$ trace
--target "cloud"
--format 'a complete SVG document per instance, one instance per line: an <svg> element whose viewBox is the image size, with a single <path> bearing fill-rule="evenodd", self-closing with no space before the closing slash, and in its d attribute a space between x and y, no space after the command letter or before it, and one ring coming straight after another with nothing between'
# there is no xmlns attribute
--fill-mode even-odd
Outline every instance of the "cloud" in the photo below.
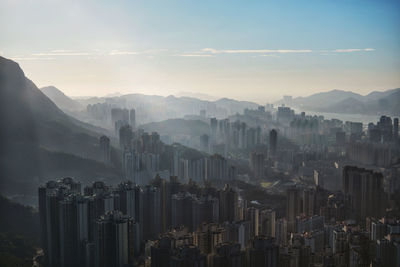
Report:
<svg viewBox="0 0 400 267"><path fill-rule="evenodd" d="M275 54L261 54L263 55L259 55L259 57L273 57L278 58L279 56Z"/></svg>
<svg viewBox="0 0 400 267"><path fill-rule="evenodd" d="M368 52L376 50L372 48L365 48L363 49L337 49L333 50L333 52L338 53L343 53L360 52Z"/></svg>
<svg viewBox="0 0 400 267"><path fill-rule="evenodd" d="M35 53L31 55L33 56L87 56L91 55L90 53L76 52L51 52L47 53Z"/></svg>
<svg viewBox="0 0 400 267"><path fill-rule="evenodd" d="M113 50L108 54L112 56L117 55L136 55L140 54L139 52L131 51L125 51Z"/></svg>
<svg viewBox="0 0 400 267"><path fill-rule="evenodd" d="M186 57L214 57L214 55L206 54L180 54L175 56Z"/></svg>
<svg viewBox="0 0 400 267"><path fill-rule="evenodd" d="M74 50L53 50L50 52L57 53L63 53L74 52Z"/></svg>
<svg viewBox="0 0 400 267"><path fill-rule="evenodd" d="M117 55L135 55L150 54L154 54L162 52L169 51L166 49L149 49L151 50L137 51L129 51L111 50L112 51L108 54L112 56Z"/></svg>
<svg viewBox="0 0 400 267"><path fill-rule="evenodd" d="M270 53L282 53L280 54L289 53L309 53L313 52L313 50L307 49L229 49L219 50L212 48L205 48L201 50L201 51L205 53L222 54L242 54L261 53L265 54Z"/></svg>
<svg viewBox="0 0 400 267"><path fill-rule="evenodd" d="M11 57L13 58L9 58L15 61L27 61L44 60L53 60L56 58L48 57Z"/></svg>

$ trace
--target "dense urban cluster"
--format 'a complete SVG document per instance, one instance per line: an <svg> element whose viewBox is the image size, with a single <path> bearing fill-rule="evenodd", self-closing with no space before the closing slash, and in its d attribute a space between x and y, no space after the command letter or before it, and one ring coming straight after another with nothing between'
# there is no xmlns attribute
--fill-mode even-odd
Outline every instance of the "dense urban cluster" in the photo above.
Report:
<svg viewBox="0 0 400 267"><path fill-rule="evenodd" d="M110 118L115 127L122 156L123 181L114 187L99 180L83 188L80 182L70 178L51 181L39 188L39 205L46 266L231 266L235 267L248 266L300 266L400 266L399 181L399 149L398 120L383 115L377 124L345 121L297 113L288 107L282 106L275 109L271 104L223 119L206 118L207 110L201 110L199 116L209 123L209 134L203 134L191 145L200 150L193 155L175 145L168 145L157 132L148 133L136 126L135 109L111 108ZM110 137L101 136L99 146L104 164L110 164ZM264 198L253 195L237 181L263 189ZM281 196L287 202L284 206L267 200L272 196Z"/></svg>

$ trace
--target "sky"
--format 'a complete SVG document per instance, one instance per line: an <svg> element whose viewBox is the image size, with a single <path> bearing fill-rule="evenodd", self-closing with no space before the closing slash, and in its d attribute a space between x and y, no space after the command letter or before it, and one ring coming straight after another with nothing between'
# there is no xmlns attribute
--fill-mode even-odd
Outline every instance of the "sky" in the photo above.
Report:
<svg viewBox="0 0 400 267"><path fill-rule="evenodd" d="M204 0L200 1L134 0L0 0L0 55L17 61L26 74L38 87L54 85L69 96L100 96L117 92L167 95L185 91L266 103L279 98L283 95L302 96L335 89L350 90L361 94L400 87L400 1L343 0L271 1Z"/></svg>

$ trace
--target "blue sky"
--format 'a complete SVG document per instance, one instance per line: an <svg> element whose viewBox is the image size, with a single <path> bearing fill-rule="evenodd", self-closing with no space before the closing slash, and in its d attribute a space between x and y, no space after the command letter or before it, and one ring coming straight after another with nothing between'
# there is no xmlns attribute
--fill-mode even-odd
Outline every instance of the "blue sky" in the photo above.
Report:
<svg viewBox="0 0 400 267"><path fill-rule="evenodd" d="M266 102L284 94L303 95L334 89L350 90L364 94L374 90L382 90L400 87L400 1L330 1L326 0L310 1L137 1L122 0L112 1L89 0L85 1L33 0L0 0L0 53L19 62L25 72L38 86L55 85L69 95L102 95L118 91L122 93L172 94L181 91L201 92L206 94Z"/></svg>

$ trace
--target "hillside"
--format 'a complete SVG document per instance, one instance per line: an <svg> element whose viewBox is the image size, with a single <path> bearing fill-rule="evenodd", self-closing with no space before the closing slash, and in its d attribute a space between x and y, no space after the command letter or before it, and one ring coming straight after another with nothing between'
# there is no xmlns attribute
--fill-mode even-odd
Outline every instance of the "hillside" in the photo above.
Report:
<svg viewBox="0 0 400 267"><path fill-rule="evenodd" d="M60 90L53 86L46 86L48 87L43 87L39 89L62 110L70 111L74 111L81 110L85 108L81 103L72 99L67 96Z"/></svg>
<svg viewBox="0 0 400 267"><path fill-rule="evenodd" d="M0 192L7 195L20 194L29 194L35 196L38 185L53 175L62 176L72 172L76 174L98 175L101 169L95 161L100 158L98 140L101 133L96 132L94 127L81 122L67 115L62 111L29 80L25 76L18 64L10 60L0 57L0 123L2 127L0 134ZM118 177L119 173L113 168L107 166L105 173L113 177ZM53 170L54 162L58 162L63 167L58 170ZM118 163L118 158L114 158L114 162Z"/></svg>
<svg viewBox="0 0 400 267"><path fill-rule="evenodd" d="M39 217L38 212L30 207L20 205L20 204L12 202L6 198L0 195L0 210L2 214L6 214L6 216L0 216L0 266L32 266L32 259L36 252L36 247L39 247L40 241Z"/></svg>

